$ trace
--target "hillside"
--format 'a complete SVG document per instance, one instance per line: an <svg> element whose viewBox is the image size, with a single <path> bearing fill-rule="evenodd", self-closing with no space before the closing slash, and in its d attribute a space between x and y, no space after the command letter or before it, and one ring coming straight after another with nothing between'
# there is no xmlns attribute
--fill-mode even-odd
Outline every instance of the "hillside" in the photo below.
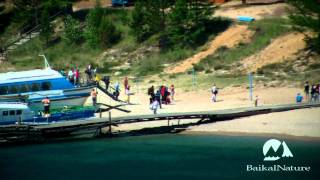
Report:
<svg viewBox="0 0 320 180"><path fill-rule="evenodd" d="M9 52L7 61L1 61L0 71L12 71L25 69L40 68L43 60L37 55L45 54L54 68L67 70L72 67L77 67L84 69L90 62L99 68L99 73L111 75L115 79L120 79L124 76L129 76L136 81L148 84L148 82L167 83L174 81L180 81L180 87L190 86L190 70L194 68L196 74L199 87L208 88L211 82L206 82L211 77L215 77L224 85L222 78L235 78L230 85L244 83L243 79L239 83L237 78L246 78L248 72L254 71L263 76L260 82L279 81L303 81L309 78L311 74L304 74L303 79L289 78L291 73L302 73L301 70L308 71L316 70L320 67L317 54L310 53L304 41L306 35L295 32L288 18L288 5L284 3L260 5L239 6L240 2L233 1L222 5L215 10L214 17L224 17L217 19L216 29L213 29L212 33L204 35L206 42L196 47L173 48L166 50L160 49L158 40L159 33L142 42L138 42L132 33L130 21L133 9L107 9L107 13L121 34L120 41L109 47L100 47L92 48L87 43L71 44L66 44L64 40L64 26L62 17L57 17L52 23L55 27L54 37L58 40L49 46L44 45L43 39L36 37ZM249 23L236 22L235 18L239 15L253 16L256 20ZM93 4L78 3L73 6L79 9L85 9ZM274 72L280 72L287 75L280 76ZM103 0L103 6L107 6L108 2ZM320 79L318 76L312 78L316 80ZM276 67L272 73L271 67ZM1 36L7 36L4 32Z"/></svg>

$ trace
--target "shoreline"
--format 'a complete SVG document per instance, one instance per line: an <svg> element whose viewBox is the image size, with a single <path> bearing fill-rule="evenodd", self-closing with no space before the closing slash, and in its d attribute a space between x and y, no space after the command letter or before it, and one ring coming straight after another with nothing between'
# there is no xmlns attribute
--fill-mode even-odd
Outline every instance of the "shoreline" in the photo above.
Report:
<svg viewBox="0 0 320 180"><path fill-rule="evenodd" d="M203 131L190 131L186 130L176 134L185 135L210 135L227 136L236 137L234 136L239 136L246 137L244 136L253 137L262 137L271 138L283 138L291 140L295 140L311 142L320 142L320 137L304 136L297 136L288 134L276 133L265 133L247 132L235 132L219 131L215 132Z"/></svg>

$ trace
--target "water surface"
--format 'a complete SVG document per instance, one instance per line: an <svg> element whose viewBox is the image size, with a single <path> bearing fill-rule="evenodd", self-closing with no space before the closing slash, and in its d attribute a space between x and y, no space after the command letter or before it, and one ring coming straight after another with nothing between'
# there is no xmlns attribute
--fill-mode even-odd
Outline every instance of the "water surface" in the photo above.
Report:
<svg viewBox="0 0 320 180"><path fill-rule="evenodd" d="M320 146L319 142L301 141L284 139L295 157L291 158L283 158L274 162L263 162L262 145L270 138L266 137L261 137L202 135L151 135L149 136L114 138L108 138L80 141L72 141L9 147L0 147L0 169L1 179L7 180L14 179L51 180L66 179L87 180L102 179L123 180L148 179L152 180L163 179L181 180L212 179L299 179L318 179L315 177L320 177ZM268 165L279 164L302 166L311 166L311 172L292 172L288 173L274 172L247 172L245 166L249 164L257 165L262 164Z"/></svg>

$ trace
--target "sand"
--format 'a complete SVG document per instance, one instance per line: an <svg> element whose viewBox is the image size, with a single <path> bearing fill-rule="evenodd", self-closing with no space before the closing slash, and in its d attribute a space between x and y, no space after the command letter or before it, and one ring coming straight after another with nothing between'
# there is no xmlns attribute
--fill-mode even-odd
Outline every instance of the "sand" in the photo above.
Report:
<svg viewBox="0 0 320 180"><path fill-rule="evenodd" d="M248 43L255 32L251 31L250 31L246 25L234 25L236 26L232 26L225 31L218 35L215 39L210 42L208 47L207 49L196 54L191 57L181 61L181 62L177 64L172 67L171 66L166 69L165 70L166 73L179 73L184 72L189 69L193 67L193 64L197 64L198 63L203 59L210 55L215 53L219 48L223 47L232 48L239 44L240 43Z"/></svg>
<svg viewBox="0 0 320 180"><path fill-rule="evenodd" d="M312 108L310 109L305 109L295 110L283 112L273 113L242 118L227 121L201 125L192 127L186 131L193 132L218 133L228 134L232 133L259 134L276 134L292 136L305 137L309 137L320 138L320 108Z"/></svg>
<svg viewBox="0 0 320 180"><path fill-rule="evenodd" d="M176 93L175 100L172 104L168 105L163 105L163 109L159 109L158 113L183 112L207 111L212 110L226 109L244 107L248 107L253 106L253 102L249 101L249 90L244 86L239 87L230 87L224 88L219 90L219 93L217 98L218 102L214 103L211 100L211 93L210 89L206 90L193 91L189 92L185 92L179 89L176 89ZM260 100L259 101L259 105L285 104L294 103L295 101L295 97L297 92L301 92L301 89L292 87L283 87L275 88L271 87L257 86L254 91L254 95L258 95ZM146 94L146 92L141 92L131 96L131 102L134 105L127 105L122 108L133 111L129 114L116 110L112 110L112 116L116 117L123 116L131 115L152 114L152 112L149 108L149 98ZM98 102L114 105L119 104L119 103L112 100L101 92L99 92ZM120 99L125 99L125 95L121 92ZM87 104L91 104L91 99L89 99ZM103 116L107 116L108 114L104 112Z"/></svg>
<svg viewBox="0 0 320 180"><path fill-rule="evenodd" d="M241 118L228 121L209 124L205 124L193 127L186 133L212 133L225 134L238 133L261 134L277 134L294 136L313 137L320 138L320 108L308 109L260 115L245 118ZM253 106L253 104L249 99L248 90L244 87L230 87L219 90L218 102L212 103L210 99L210 91L184 92L177 89L176 100L170 105L163 105L163 109L159 109L158 113L181 112L188 112L203 111L247 107ZM254 93L259 95L260 100L259 105L282 104L295 103L296 92L301 92L301 89L292 87L283 87L277 88L257 86ZM133 111L129 114L114 110L111 111L112 117L133 115L152 114L152 112L149 108L148 97L145 93L138 93L131 97L131 101L135 105L128 105L123 108ZM125 131L136 130L151 127L167 126L169 121L159 121L155 122L142 122L122 125L113 128L113 131ZM199 118L194 120L171 120L168 125L173 125L187 123L199 121ZM118 104L111 100L100 92L98 101L109 104ZM103 113L104 118L108 116L108 113ZM124 98L123 93L120 98ZM88 103L91 103L89 99Z"/></svg>
<svg viewBox="0 0 320 180"><path fill-rule="evenodd" d="M301 33L290 33L288 34L277 38L270 43L267 47L260 51L256 54L250 56L242 60L243 68L248 72L254 72L258 69L269 64L278 63L282 62L286 60L295 60L296 58L297 53L304 49L306 46L306 44L304 40L305 39L305 35Z"/></svg>
<svg viewBox="0 0 320 180"><path fill-rule="evenodd" d="M283 3L270 4L260 5L253 5L243 6L241 5L241 1L231 1L220 6L220 8L215 11L215 16L220 16L227 17L232 19L236 19L238 15L239 16L249 16L254 18L257 20L270 17L286 17L288 14L287 10L289 7L287 4Z"/></svg>

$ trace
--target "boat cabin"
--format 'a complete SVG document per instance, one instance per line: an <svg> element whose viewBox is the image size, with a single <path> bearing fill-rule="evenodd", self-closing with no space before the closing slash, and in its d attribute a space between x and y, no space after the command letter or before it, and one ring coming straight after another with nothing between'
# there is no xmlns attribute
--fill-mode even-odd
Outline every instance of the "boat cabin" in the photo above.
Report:
<svg viewBox="0 0 320 180"><path fill-rule="evenodd" d="M54 70L48 68L46 69L39 69L27 71L15 72L9 72L0 74L0 95L28 94L28 93L33 92L53 90L57 90L70 89L74 88L74 85L58 72Z"/></svg>

